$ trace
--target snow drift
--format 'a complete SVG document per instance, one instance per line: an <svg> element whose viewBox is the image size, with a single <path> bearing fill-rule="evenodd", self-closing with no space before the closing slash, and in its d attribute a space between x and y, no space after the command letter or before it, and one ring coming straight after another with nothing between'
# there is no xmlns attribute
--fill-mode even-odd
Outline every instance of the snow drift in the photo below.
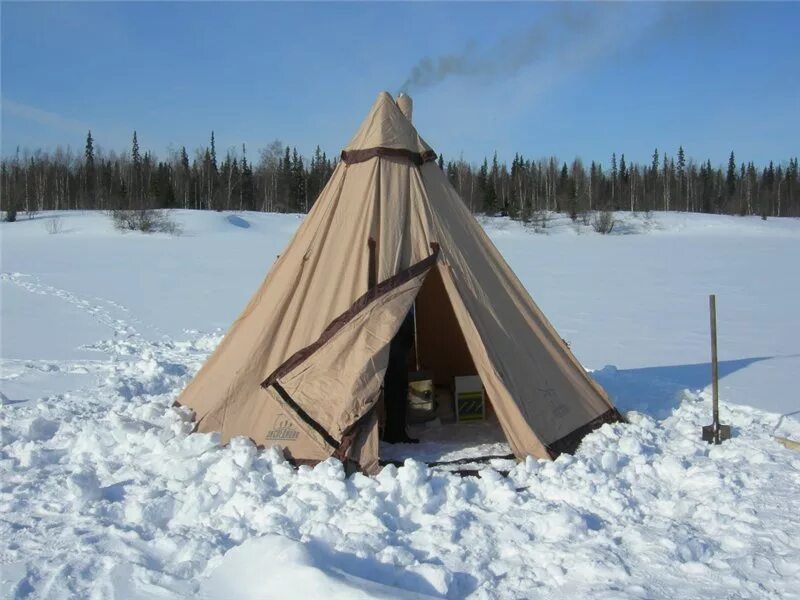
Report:
<svg viewBox="0 0 800 600"><path fill-rule="evenodd" d="M253 597L316 596L324 588L332 597L547 598L797 597L800 586L800 455L774 442L773 435L800 439L794 378L799 368L796 260L800 244L799 221L656 214L651 223L625 215L627 235L601 236L556 220L548 235L534 235L517 223L495 218L483 224L560 332L628 416L630 424L607 425L587 437L577 453L552 462L524 461L505 478L487 467L478 477L461 479L409 459L402 467L386 467L376 478L346 477L336 460L294 471L274 450L259 451L244 438L222 448L214 434L191 434L188 413L171 408L172 401L221 338L221 333L265 273L299 220L296 216L241 214L235 222L220 214L180 212L184 236L118 234L100 213L64 214L64 234L48 235L41 218L2 226L2 373L0 377L0 515L2 597L97 598ZM710 421L706 293L719 293L722 419L734 427L734 439L714 448L700 442L700 427ZM261 264L241 262L258 248Z"/></svg>

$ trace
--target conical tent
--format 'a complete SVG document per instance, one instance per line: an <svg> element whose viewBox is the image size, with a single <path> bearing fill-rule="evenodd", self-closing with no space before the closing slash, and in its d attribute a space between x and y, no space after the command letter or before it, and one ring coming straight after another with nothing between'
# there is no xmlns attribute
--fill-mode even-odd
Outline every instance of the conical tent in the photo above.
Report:
<svg viewBox="0 0 800 600"><path fill-rule="evenodd" d="M436 156L387 92L380 95L341 158L331 178L289 244L223 340L177 401L195 410L197 431L220 431L224 441L243 434L262 446L280 445L289 459L297 463L314 462L333 456L356 463L364 472L378 469L378 406L391 340L416 299L420 355L428 355L446 375L478 374L495 415L516 456L552 457L574 448L587 431L620 417L602 389L587 374L528 294L434 161Z"/></svg>

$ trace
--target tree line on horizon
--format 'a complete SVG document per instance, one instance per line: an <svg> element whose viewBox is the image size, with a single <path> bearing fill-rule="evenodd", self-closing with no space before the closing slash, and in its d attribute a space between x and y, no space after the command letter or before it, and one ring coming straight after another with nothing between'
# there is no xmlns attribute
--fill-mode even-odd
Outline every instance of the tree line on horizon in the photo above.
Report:
<svg viewBox="0 0 800 600"><path fill-rule="evenodd" d="M19 210L30 214L45 210L133 210L163 208L307 213L337 166L338 157L330 157L318 147L309 159L276 140L258 151L258 160L249 159L245 145L218 157L213 131L208 146L196 150L191 158L184 146L160 160L149 151L141 152L135 131L129 152L99 152L89 131L82 155L58 147L54 152L25 150L2 160L0 167L1 207L10 221ZM568 163L552 157L535 160L516 154L510 165L498 160L497 153L478 164L438 157L438 164L473 213L502 214L528 222L549 211L567 213L574 219L594 211L678 211L763 216L800 216L800 183L797 156L779 164L756 165L752 162L738 162L732 151L726 168L712 166L710 160L698 162L687 156L681 146L674 157L655 149L649 165L626 161L625 154L612 154L608 167L594 160L587 166L579 157Z"/></svg>

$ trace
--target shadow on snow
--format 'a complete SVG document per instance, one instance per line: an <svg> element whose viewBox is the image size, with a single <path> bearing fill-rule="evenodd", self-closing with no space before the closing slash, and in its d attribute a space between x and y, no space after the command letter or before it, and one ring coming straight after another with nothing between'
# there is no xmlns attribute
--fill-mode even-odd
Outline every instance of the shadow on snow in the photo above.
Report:
<svg viewBox="0 0 800 600"><path fill-rule="evenodd" d="M607 366L590 374L606 390L621 411L635 410L659 419L667 418L680 403L683 390L698 392L711 385L711 363L706 363L650 367L620 370L613 366ZM721 379L760 361L769 360L776 357L764 356L722 361L718 362L718 372Z"/></svg>
<svg viewBox="0 0 800 600"><path fill-rule="evenodd" d="M251 227L250 222L243 218L236 215L227 215L225 218L228 223L236 227L247 229Z"/></svg>

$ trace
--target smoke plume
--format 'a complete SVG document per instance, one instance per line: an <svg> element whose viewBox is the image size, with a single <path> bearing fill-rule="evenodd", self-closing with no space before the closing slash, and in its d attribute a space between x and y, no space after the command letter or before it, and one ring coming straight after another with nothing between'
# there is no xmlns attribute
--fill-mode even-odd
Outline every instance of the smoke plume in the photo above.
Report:
<svg viewBox="0 0 800 600"><path fill-rule="evenodd" d="M487 83L497 79L513 76L524 68L546 61L569 68L578 60L589 60L590 56L576 57L589 49L594 56L598 56L654 29L661 35L674 35L690 7L668 7L653 5L643 7L606 3L593 6L583 4L579 6L554 5L550 11L529 28L509 34L490 46L481 48L473 41L460 51L435 57L425 56L414 65L399 91L409 93L431 87L451 77L475 78ZM631 18L634 10L640 10L644 20Z"/></svg>

